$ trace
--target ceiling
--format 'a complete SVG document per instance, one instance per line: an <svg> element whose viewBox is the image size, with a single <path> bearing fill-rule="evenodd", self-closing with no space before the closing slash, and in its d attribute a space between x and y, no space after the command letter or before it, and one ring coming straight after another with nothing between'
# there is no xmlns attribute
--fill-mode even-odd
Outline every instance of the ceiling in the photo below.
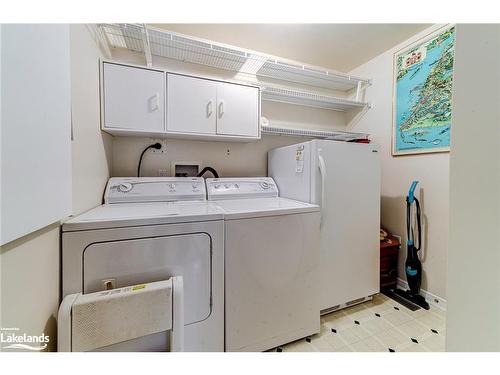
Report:
<svg viewBox="0 0 500 375"><path fill-rule="evenodd" d="M151 26L194 36L278 56L340 71L347 72L407 39L422 30L430 26L430 24L151 24Z"/></svg>

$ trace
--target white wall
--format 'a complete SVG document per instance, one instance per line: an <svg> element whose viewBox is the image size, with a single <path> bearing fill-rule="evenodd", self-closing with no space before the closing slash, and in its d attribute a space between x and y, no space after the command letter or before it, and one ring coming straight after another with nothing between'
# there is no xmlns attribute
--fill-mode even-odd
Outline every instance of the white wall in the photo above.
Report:
<svg viewBox="0 0 500 375"><path fill-rule="evenodd" d="M0 284L1 288L1 327L18 327L23 333L40 335L44 333L50 336L49 350L56 349L56 320L59 301L60 279L60 227L57 223L11 242L0 248L1 262ZM70 31L73 135L74 134L72 162L73 166L73 215L100 204L104 186L109 176L111 160L111 136L102 135L99 127L98 60L101 55L88 31L84 25L72 25Z"/></svg>
<svg viewBox="0 0 500 375"><path fill-rule="evenodd" d="M0 250L2 259L1 264L1 328L19 328L18 334L37 335L44 333L50 337L47 350L52 351L56 349L56 331L57 325L56 320L59 301L59 240L60 229L57 223L2 246Z"/></svg>
<svg viewBox="0 0 500 375"><path fill-rule="evenodd" d="M71 32L72 105L73 131L73 140L72 144L73 160L73 215L78 214L102 203L102 193L111 171L112 159L112 137L100 131L99 70L99 59L103 57L92 38L85 25L72 25Z"/></svg>
<svg viewBox="0 0 500 375"><path fill-rule="evenodd" d="M19 218L10 217L10 224L23 220L23 225L18 223L6 238L9 242L0 247L1 262L0 267L0 327L20 329L17 334L39 335L44 332L51 336L48 350L55 349L55 315L57 311L59 292L59 223L43 227L70 213L71 201L71 175L69 90L70 86L69 25L48 26L36 25L16 25L7 36L5 26L1 27L10 44L10 70L6 69L9 64L3 65L4 71L2 86L4 110L8 105L11 110L19 109L2 120L10 122L10 132L2 126L2 185L11 209ZM28 135L15 131L35 123L43 130L51 128L57 135L49 136L50 132L33 132ZM23 204L40 207L41 211L36 215L26 216ZM28 82L44 87L52 86L48 93L35 89L30 90ZM21 148L13 149L20 136L24 136L26 151ZM14 42L16 37L20 40L24 37L29 39L21 50ZM6 184L10 180L26 185L22 189L12 190L12 184ZM40 189L28 179L46 178L40 185ZM5 223L7 205L2 201L2 215ZM47 46L42 46L39 41L48 41ZM11 81L6 83L5 77L10 75ZM19 81L11 80L18 76L23 76ZM38 99L28 108L32 98ZM57 63L51 63L49 58L54 58ZM56 79L55 84L50 82L51 77ZM35 56L41 60L30 61ZM8 51L3 49L4 59ZM30 70L30 74L25 73L26 68ZM44 93L44 100L38 100ZM40 71L45 75L40 79Z"/></svg>
<svg viewBox="0 0 500 375"><path fill-rule="evenodd" d="M352 71L350 74L369 77L373 80L373 86L367 89L366 98L374 106L351 130L370 133L374 141L381 145L382 184L381 189L381 224L394 234L402 235L406 241L406 207L405 198L412 180L420 180L418 196L422 207L424 236L423 257L423 275L422 288L442 298L446 297L446 264L448 244L448 228L449 210L448 205L449 183L449 153L392 157L391 152L393 80L393 56L395 52L432 32L437 26L428 29L405 42L380 55ZM404 263L406 255L406 248L404 245L399 257L399 275L404 279Z"/></svg>
<svg viewBox="0 0 500 375"><path fill-rule="evenodd" d="M246 176L267 176L267 151L274 148L301 142L309 138L274 136L263 136L262 141L247 143L194 141L171 139L167 140L167 151L163 154L148 152L143 159L141 171L141 176L158 176L158 169L167 169L170 177L170 169L171 161L195 161L202 162L203 166L213 166L221 177ZM113 176L136 176L138 159L143 149L152 142L147 138L121 137L115 137L113 145ZM212 177L208 172L207 176Z"/></svg>
<svg viewBox="0 0 500 375"><path fill-rule="evenodd" d="M454 89L452 145L450 169L450 245L448 269L447 351L500 351L500 169L500 108L500 25L457 25L456 57Z"/></svg>
<svg viewBox="0 0 500 375"><path fill-rule="evenodd" d="M1 307L2 295L2 252L0 248L0 327L2 327L2 309ZM0 26L0 88L1 88L2 82L2 63L1 65L2 57L2 29ZM0 99L0 129L1 129L2 125L2 112L1 97ZM1 130L0 131L0 145L2 141L2 134ZM2 192L1 183L0 186L0 196L2 196ZM0 153L0 166L2 161L1 152ZM2 224L1 216L0 214L0 228ZM0 96L1 94L1 89L0 90Z"/></svg>

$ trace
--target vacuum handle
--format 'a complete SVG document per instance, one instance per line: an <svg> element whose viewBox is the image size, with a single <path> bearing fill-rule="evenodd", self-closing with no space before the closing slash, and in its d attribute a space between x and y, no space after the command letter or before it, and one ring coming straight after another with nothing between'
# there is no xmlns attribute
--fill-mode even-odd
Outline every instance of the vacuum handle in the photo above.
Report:
<svg viewBox="0 0 500 375"><path fill-rule="evenodd" d="M418 181L413 181L409 190L408 197L408 201L411 205L415 199L414 193L417 185L418 183Z"/></svg>

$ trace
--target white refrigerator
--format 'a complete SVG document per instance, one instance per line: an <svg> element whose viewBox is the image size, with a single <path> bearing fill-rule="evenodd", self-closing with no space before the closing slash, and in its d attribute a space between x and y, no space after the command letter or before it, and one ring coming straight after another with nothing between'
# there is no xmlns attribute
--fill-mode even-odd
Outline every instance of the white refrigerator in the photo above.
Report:
<svg viewBox="0 0 500 375"><path fill-rule="evenodd" d="M321 312L324 313L359 302L379 292L379 271L380 185L379 145L323 140L313 140L272 150L268 154L268 175L276 181L281 197L317 204L321 206L321 232L320 237L321 255L319 292L321 296Z"/></svg>

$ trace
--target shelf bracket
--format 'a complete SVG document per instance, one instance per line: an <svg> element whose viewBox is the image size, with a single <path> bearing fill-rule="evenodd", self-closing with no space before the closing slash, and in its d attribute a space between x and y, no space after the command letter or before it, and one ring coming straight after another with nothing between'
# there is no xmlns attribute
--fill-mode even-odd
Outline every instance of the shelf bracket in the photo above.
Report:
<svg viewBox="0 0 500 375"><path fill-rule="evenodd" d="M148 32L147 28L145 24L143 24L142 32L142 36L143 46L146 62L147 66L150 67L152 66L152 57L150 45Z"/></svg>
<svg viewBox="0 0 500 375"><path fill-rule="evenodd" d="M362 82L360 81L359 80L357 84L356 95L356 99L354 100L358 101L361 101Z"/></svg>

